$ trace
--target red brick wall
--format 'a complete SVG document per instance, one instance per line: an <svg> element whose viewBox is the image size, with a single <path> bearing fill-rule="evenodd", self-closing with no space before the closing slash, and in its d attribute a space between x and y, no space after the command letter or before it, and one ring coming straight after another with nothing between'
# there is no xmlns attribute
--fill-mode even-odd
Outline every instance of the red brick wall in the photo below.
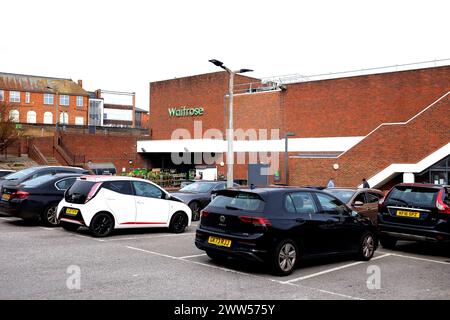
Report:
<svg viewBox="0 0 450 320"><path fill-rule="evenodd" d="M398 72L301 83L288 85L285 94L285 118L287 131L292 131L303 137L361 136L367 134L381 123L405 121L420 111L429 104L450 90L450 66Z"/></svg>
<svg viewBox="0 0 450 320"><path fill-rule="evenodd" d="M105 162L114 162L119 175L123 166L128 171L133 168L146 168L147 164L146 160L136 153L136 143L139 137L133 136L112 136L81 134L63 134L62 139L64 144L73 154L80 155L85 155L86 162L91 161L96 163ZM133 160L133 164L129 165L129 160Z"/></svg>
<svg viewBox="0 0 450 320"><path fill-rule="evenodd" d="M447 96L412 121L405 125L399 125L383 126L337 159L291 159L289 164L291 183L300 185L311 184L324 184L329 177L335 177L335 184L341 186L357 186L363 177L369 178L394 163L416 163L448 143L450 139L449 121L450 113L450 97ZM340 166L339 170L335 170L331 167L336 162ZM424 106L430 105L434 101L427 101Z"/></svg>
<svg viewBox="0 0 450 320"><path fill-rule="evenodd" d="M224 72L213 73L150 83L150 127L152 131L152 139L158 140L163 139L170 139L173 131L179 128L184 128L190 131L193 139L193 120L202 121L204 131L210 128L216 128L223 131L225 122L224 101L224 96L228 91L228 74ZM179 107L183 106L190 108L196 107L200 107L204 108L204 115L192 117L169 117L168 108ZM257 79L236 75L235 80L235 84L244 83L248 83Z"/></svg>
<svg viewBox="0 0 450 320"><path fill-rule="evenodd" d="M27 111L36 111L36 123L44 123L44 112L51 112L53 116L53 123L55 123L55 105L44 105L44 93L30 92L30 103L25 103L25 92L21 92L21 98L19 103L9 102L9 91L5 90L5 101L9 103L11 110L15 110L19 111L19 122L27 123ZM70 126L75 124L75 117L79 116L84 118L84 124L87 125L88 113L88 97L83 95L83 107L76 107L76 96L69 96L69 106L63 106L59 105L59 96L58 98L59 112L68 112ZM56 103L57 96L54 94L54 102Z"/></svg>

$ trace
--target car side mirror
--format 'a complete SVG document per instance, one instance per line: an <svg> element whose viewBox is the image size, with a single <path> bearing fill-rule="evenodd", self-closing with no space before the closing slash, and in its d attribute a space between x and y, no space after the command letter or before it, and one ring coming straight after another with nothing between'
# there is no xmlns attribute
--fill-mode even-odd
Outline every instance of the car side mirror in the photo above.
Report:
<svg viewBox="0 0 450 320"><path fill-rule="evenodd" d="M353 216L355 218L359 216L359 214L355 211L352 210L350 214L352 218Z"/></svg>
<svg viewBox="0 0 450 320"><path fill-rule="evenodd" d="M364 205L365 204L361 201L355 201L353 205L355 206L353 207L360 207Z"/></svg>
<svg viewBox="0 0 450 320"><path fill-rule="evenodd" d="M171 195L166 193L163 198L166 200L170 200L171 199Z"/></svg>

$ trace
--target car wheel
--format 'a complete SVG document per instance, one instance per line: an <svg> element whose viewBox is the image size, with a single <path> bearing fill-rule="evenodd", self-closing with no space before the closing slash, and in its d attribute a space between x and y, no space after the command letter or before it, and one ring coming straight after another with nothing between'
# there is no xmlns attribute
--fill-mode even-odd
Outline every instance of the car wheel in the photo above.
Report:
<svg viewBox="0 0 450 320"><path fill-rule="evenodd" d="M358 258L361 260L366 261L370 260L373 256L376 249L376 241L373 234L370 232L365 232L361 238L359 248L358 254Z"/></svg>
<svg viewBox="0 0 450 320"><path fill-rule="evenodd" d="M189 206L192 211L192 221L198 221L200 218L200 206L198 202L194 201L190 203Z"/></svg>
<svg viewBox="0 0 450 320"><path fill-rule="evenodd" d="M394 249L396 245L397 241L397 239L389 237L390 236L384 236L380 237L380 244L381 244L383 248L390 249Z"/></svg>
<svg viewBox="0 0 450 320"><path fill-rule="evenodd" d="M271 264L272 262L272 268L275 274L281 276L286 276L292 273L295 268L299 255L299 251L297 246L294 241L289 239L285 239L278 243L273 252L272 259Z"/></svg>
<svg viewBox="0 0 450 320"><path fill-rule="evenodd" d="M53 227L59 226L60 223L57 217L57 208L58 204L51 204L45 209L41 217L44 224L44 225L48 226Z"/></svg>
<svg viewBox="0 0 450 320"><path fill-rule="evenodd" d="M188 223L188 219L187 215L183 212L177 212L172 216L171 221L169 225L169 230L174 233L180 233L184 232L186 228Z"/></svg>
<svg viewBox="0 0 450 320"><path fill-rule="evenodd" d="M97 213L92 220L89 228L92 233L95 237L105 237L109 235L113 231L114 227L114 220L112 216L110 214L106 213Z"/></svg>
<svg viewBox="0 0 450 320"><path fill-rule="evenodd" d="M227 256L226 256L222 254L210 251L206 251L207 256L212 260L219 262L222 262L227 260Z"/></svg>
<svg viewBox="0 0 450 320"><path fill-rule="evenodd" d="M67 231L72 231L70 232L77 231L79 229L79 225L62 221L60 224L63 229Z"/></svg>

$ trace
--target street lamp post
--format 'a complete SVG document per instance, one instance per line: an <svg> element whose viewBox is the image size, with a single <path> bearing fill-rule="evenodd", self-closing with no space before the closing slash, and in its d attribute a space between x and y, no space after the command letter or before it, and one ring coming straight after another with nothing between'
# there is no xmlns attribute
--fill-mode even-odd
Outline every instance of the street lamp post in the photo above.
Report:
<svg viewBox="0 0 450 320"><path fill-rule="evenodd" d="M229 75L229 122L227 134L227 188L232 188L234 180L233 173L234 158L233 145L234 134L233 111L233 96L234 78L235 74L249 72L254 71L250 69L241 69L233 71L225 66L222 62L212 58L209 62L225 70Z"/></svg>
<svg viewBox="0 0 450 320"><path fill-rule="evenodd" d="M289 184L289 180L288 161L288 157L289 159L288 150L288 137L295 136L295 133L289 132L288 131L285 135L285 150L284 154L285 154L284 160L285 174L285 184L287 185Z"/></svg>

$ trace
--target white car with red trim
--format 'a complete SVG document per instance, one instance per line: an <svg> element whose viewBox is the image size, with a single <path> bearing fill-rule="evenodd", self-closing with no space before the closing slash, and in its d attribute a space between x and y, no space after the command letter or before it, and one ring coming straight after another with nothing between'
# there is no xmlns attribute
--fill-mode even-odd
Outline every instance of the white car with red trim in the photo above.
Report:
<svg viewBox="0 0 450 320"><path fill-rule="evenodd" d="M173 233L181 233L185 231L186 227L190 226L192 214L191 209L179 199L172 196L158 185L146 180L131 177L109 176L81 176L75 182L65 193L64 198L58 205L58 218L63 228L69 231L75 231L81 226L87 226L95 237L104 237L110 234L114 229L135 228L168 227Z"/></svg>

